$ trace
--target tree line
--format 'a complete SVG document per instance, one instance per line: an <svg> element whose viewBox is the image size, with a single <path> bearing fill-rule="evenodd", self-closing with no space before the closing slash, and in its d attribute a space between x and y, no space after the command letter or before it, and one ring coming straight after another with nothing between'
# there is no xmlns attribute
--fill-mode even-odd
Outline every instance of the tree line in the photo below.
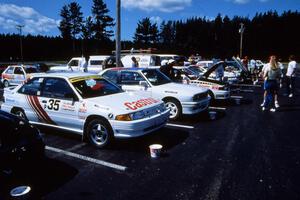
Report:
<svg viewBox="0 0 300 200"><path fill-rule="evenodd" d="M202 17L193 17L185 20L167 21L163 21L159 24L151 21L149 17L140 20L137 25L132 41L122 41L122 49L141 49L156 48L158 53L170 53L186 55L197 54L207 58L217 57L218 58L230 57L239 53L240 38L239 27L242 22L246 28L244 33L243 48L243 55L262 59L266 59L270 54L274 54L284 59L290 54L297 54L300 50L299 30L296 25L300 20L300 13L297 11L289 11L283 12L280 16L275 10L263 13L257 13L253 18L236 16L230 18L220 14L213 20ZM84 17L79 4L74 2L64 5L60 11L61 20L58 28L60 31L60 36L51 37L39 35L35 36L31 35L22 36L23 50L23 54L24 60L30 61L47 60L65 60L75 56L98 54L110 54L115 47L114 40L113 28L115 24L113 19L109 14L108 8L103 0L93 0L93 4L90 16ZM17 34L0 34L1 52L0 57L0 61L20 61L20 36Z"/></svg>

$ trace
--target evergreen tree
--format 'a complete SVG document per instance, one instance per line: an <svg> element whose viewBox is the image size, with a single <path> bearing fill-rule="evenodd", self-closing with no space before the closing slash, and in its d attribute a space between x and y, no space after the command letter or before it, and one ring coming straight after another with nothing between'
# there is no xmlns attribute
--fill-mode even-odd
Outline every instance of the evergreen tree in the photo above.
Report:
<svg viewBox="0 0 300 200"><path fill-rule="evenodd" d="M81 6L77 3L75 2L71 2L69 5L70 20L71 28L71 33L72 39L76 39L79 34L80 34L82 26L83 20L83 13L79 10L81 10Z"/></svg>
<svg viewBox="0 0 300 200"><path fill-rule="evenodd" d="M135 32L134 39L134 43L139 47L148 48L153 47L153 44L156 44L158 41L158 30L157 25L156 23L152 24L149 18L145 18L138 22L138 25Z"/></svg>
<svg viewBox="0 0 300 200"><path fill-rule="evenodd" d="M60 22L59 27L58 27L61 33L62 38L67 39L71 39L71 25L70 14L69 9L67 5L64 5L60 12L60 15L62 19Z"/></svg>
<svg viewBox="0 0 300 200"><path fill-rule="evenodd" d="M93 0L92 12L93 20L93 24L94 38L100 41L104 41L109 40L110 37L113 36L113 31L107 29L114 26L114 22L113 24L114 19L108 15L109 11L109 10L103 0Z"/></svg>
<svg viewBox="0 0 300 200"><path fill-rule="evenodd" d="M172 21L168 21L168 22L163 21L160 27L160 35L159 33L160 38L160 42L164 44L168 49L174 41L175 37L175 32Z"/></svg>
<svg viewBox="0 0 300 200"><path fill-rule="evenodd" d="M87 17L82 26L82 38L86 40L89 39L91 39L93 36L93 24L92 17L90 16L88 17Z"/></svg>

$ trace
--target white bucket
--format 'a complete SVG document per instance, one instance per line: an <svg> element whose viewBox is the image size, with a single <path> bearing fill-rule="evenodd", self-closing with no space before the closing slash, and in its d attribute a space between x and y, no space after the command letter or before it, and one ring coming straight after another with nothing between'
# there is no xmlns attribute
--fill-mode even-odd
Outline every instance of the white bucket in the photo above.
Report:
<svg viewBox="0 0 300 200"><path fill-rule="evenodd" d="M211 120L215 120L216 118L217 112L215 111L209 111L209 117Z"/></svg>
<svg viewBox="0 0 300 200"><path fill-rule="evenodd" d="M156 158L160 157L162 149L162 145L158 144L153 144L149 146L150 150L150 154L152 158Z"/></svg>
<svg viewBox="0 0 300 200"><path fill-rule="evenodd" d="M240 105L241 99L240 98L236 98L235 101L236 104L239 105Z"/></svg>
<svg viewBox="0 0 300 200"><path fill-rule="evenodd" d="M21 186L13 188L10 192L11 197L20 197L20 198L28 194L31 190L30 186Z"/></svg>

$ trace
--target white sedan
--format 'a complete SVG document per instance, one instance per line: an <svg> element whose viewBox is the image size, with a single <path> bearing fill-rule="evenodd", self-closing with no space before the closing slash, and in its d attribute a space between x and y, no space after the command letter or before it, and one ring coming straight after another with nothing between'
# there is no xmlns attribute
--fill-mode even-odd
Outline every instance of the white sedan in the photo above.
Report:
<svg viewBox="0 0 300 200"><path fill-rule="evenodd" d="M72 73L58 74L49 74L34 76L25 84L12 88L6 88L4 92L4 102L1 107L2 110L16 114L24 118L29 120L29 123L67 130L80 134L83 139L87 139L95 146L101 148L110 144L115 137L121 138L136 137L152 132L159 129L165 125L169 117L169 111L161 100L149 97L143 97L135 94L123 92L120 88L109 81L97 75L90 75L82 73Z"/></svg>

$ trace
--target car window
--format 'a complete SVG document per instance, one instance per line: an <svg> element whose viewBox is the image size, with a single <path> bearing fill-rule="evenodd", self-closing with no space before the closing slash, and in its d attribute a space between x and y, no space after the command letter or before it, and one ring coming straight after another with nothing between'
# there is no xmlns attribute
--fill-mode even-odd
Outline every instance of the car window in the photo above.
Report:
<svg viewBox="0 0 300 200"><path fill-rule="evenodd" d="M69 97L70 94L74 95L74 93L72 89L69 85L66 80L58 78L48 78L46 79L45 79L43 88L42 92L42 96L44 97L53 98L64 99L68 97Z"/></svg>
<svg viewBox="0 0 300 200"><path fill-rule="evenodd" d="M9 67L6 71L5 73L8 74L13 74L14 70L14 67Z"/></svg>
<svg viewBox="0 0 300 200"><path fill-rule="evenodd" d="M24 75L24 73L22 69L20 68L22 67L16 67L14 72L15 74L19 74Z"/></svg>
<svg viewBox="0 0 300 200"><path fill-rule="evenodd" d="M104 60L91 60L90 63L90 65L102 65L103 61Z"/></svg>
<svg viewBox="0 0 300 200"><path fill-rule="evenodd" d="M26 95L34 95L38 96L40 95L41 87L43 82L43 78L33 78L28 81L20 88L18 92Z"/></svg>
<svg viewBox="0 0 300 200"><path fill-rule="evenodd" d="M139 82L142 81L146 81L138 72L128 71L122 71L121 73L120 82L121 84L128 85L139 85Z"/></svg>
<svg viewBox="0 0 300 200"><path fill-rule="evenodd" d="M114 70L109 70L105 72L102 76L107 79L111 81L116 84L118 83L118 71Z"/></svg>
<svg viewBox="0 0 300 200"><path fill-rule="evenodd" d="M158 70L156 69L146 69L142 71L142 72L146 78L150 81L152 85L156 86L161 85L168 83L172 82L171 81L168 77Z"/></svg>
<svg viewBox="0 0 300 200"><path fill-rule="evenodd" d="M77 60L74 60L70 61L68 65L71 66L78 66L79 65L79 61Z"/></svg>
<svg viewBox="0 0 300 200"><path fill-rule="evenodd" d="M79 79L72 81L71 81L73 85L78 92L84 99L89 98L104 96L118 93L123 92L120 88L113 84L102 78L81 78L83 79Z"/></svg>
<svg viewBox="0 0 300 200"><path fill-rule="evenodd" d="M25 72L28 74L33 73L38 73L39 72L37 68L31 67L27 67L29 68L25 68Z"/></svg>

